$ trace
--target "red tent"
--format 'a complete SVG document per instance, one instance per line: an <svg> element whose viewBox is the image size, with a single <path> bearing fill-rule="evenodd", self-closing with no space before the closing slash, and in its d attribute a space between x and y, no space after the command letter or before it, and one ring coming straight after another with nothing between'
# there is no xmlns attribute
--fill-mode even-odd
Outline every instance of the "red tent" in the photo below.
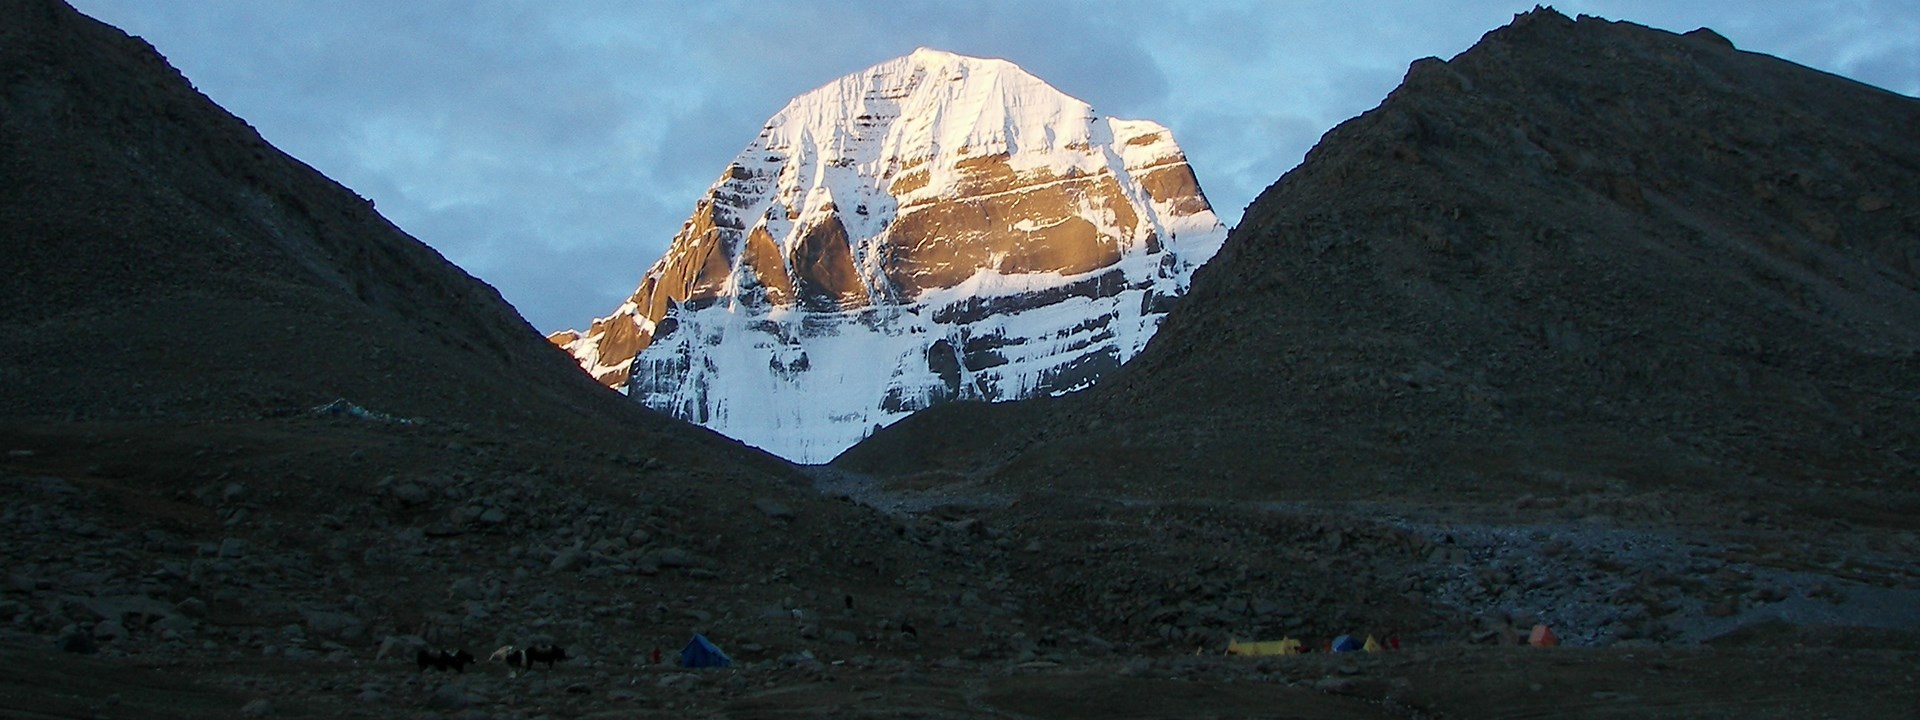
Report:
<svg viewBox="0 0 1920 720"><path fill-rule="evenodd" d="M1558 638L1546 624L1537 624L1532 630L1529 637L1529 645L1536 647L1554 647L1560 644Z"/></svg>

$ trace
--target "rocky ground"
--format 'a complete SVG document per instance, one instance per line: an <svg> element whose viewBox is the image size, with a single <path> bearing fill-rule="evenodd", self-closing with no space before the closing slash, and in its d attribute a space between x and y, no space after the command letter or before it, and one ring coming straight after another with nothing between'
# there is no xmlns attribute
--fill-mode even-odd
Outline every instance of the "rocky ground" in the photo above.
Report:
<svg viewBox="0 0 1920 720"><path fill-rule="evenodd" d="M1712 522L1645 515L1658 498L1531 497L1486 507L1178 502L985 492L965 484L890 483L825 468L743 492L694 490L681 471L639 454L605 453L563 469L479 432L314 415L236 427L161 428L126 424L6 428L0 642L14 671L0 687L0 712L29 717L699 717L1245 717L1424 717L1881 715L1919 700L1909 677L1920 655L1920 549L1910 533L1800 524L1758 514ZM515 673L497 661L454 674L415 668L418 646L462 647L482 657L499 645L557 641L575 657L554 668ZM1223 657L1228 639L1325 638L1348 632L1402 637L1404 650L1376 656ZM738 661L728 670L678 669L671 660L693 632L706 632ZM1512 646L1536 621L1553 625L1566 645L1551 651Z"/></svg>

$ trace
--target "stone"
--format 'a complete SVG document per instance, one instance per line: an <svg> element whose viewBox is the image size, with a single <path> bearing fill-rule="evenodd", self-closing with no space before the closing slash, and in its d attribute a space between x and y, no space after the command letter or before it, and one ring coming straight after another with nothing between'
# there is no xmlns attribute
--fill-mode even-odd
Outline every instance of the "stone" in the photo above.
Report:
<svg viewBox="0 0 1920 720"><path fill-rule="evenodd" d="M415 652L428 646L425 640L417 636L410 635L402 636L391 636L384 637L375 656L376 661L390 656L400 659L411 660Z"/></svg>
<svg viewBox="0 0 1920 720"><path fill-rule="evenodd" d="M267 717L275 714L275 707L269 699L263 698L252 700L240 709L243 717Z"/></svg>
<svg viewBox="0 0 1920 720"><path fill-rule="evenodd" d="M141 622L174 614L174 607L164 601L143 595L107 595L79 599L78 604L98 619L113 622L122 622L128 615L136 616Z"/></svg>
<svg viewBox="0 0 1920 720"><path fill-rule="evenodd" d="M459 685L452 683L448 683L437 688L428 700L428 706L435 709L446 710L458 710L466 708L483 700Z"/></svg>
<svg viewBox="0 0 1920 720"><path fill-rule="evenodd" d="M456 527L468 524L478 518L485 510L475 506L460 506L448 511L447 522Z"/></svg>
<svg viewBox="0 0 1920 720"><path fill-rule="evenodd" d="M247 541L240 538L228 538L221 540L217 552L218 557L233 559L242 557L246 554L248 547Z"/></svg>
<svg viewBox="0 0 1920 720"><path fill-rule="evenodd" d="M691 567L699 563L691 553L679 548L665 548L647 553L642 559L642 563L665 569Z"/></svg>
<svg viewBox="0 0 1920 720"><path fill-rule="evenodd" d="M489 508L480 513L477 519L483 524L491 526L500 524L506 521L506 516L505 512L498 508Z"/></svg>
<svg viewBox="0 0 1920 720"><path fill-rule="evenodd" d="M393 496L404 505L412 506L424 503L430 499L431 495L430 491L419 484L411 482L405 482L394 487L392 491Z"/></svg>
<svg viewBox="0 0 1920 720"><path fill-rule="evenodd" d="M754 501L755 507L767 517L779 521L792 521L796 517L791 508L781 502L768 498L759 498Z"/></svg>
<svg viewBox="0 0 1920 720"><path fill-rule="evenodd" d="M479 600L485 598L485 591L475 577L465 577L454 581L449 587L449 594L454 598L462 600Z"/></svg>
<svg viewBox="0 0 1920 720"><path fill-rule="evenodd" d="M163 632L171 632L177 637L183 637L191 634L197 629L198 623L192 619L183 615L170 615L153 624L154 628Z"/></svg>
<svg viewBox="0 0 1920 720"><path fill-rule="evenodd" d="M119 621L102 621L94 625L92 632L93 637L105 641L115 641L125 638L128 634L127 630Z"/></svg>
<svg viewBox="0 0 1920 720"><path fill-rule="evenodd" d="M180 614L193 618L205 618L207 611L207 603L197 597L189 597L182 600L173 607Z"/></svg>
<svg viewBox="0 0 1920 720"><path fill-rule="evenodd" d="M656 683L657 688L668 689L684 685L697 685L700 679L697 674L689 673L674 673L662 676Z"/></svg>
<svg viewBox="0 0 1920 720"><path fill-rule="evenodd" d="M1787 593L1779 587L1768 586L1756 589L1749 593L1749 597L1757 601L1767 603L1778 602L1787 599Z"/></svg>
<svg viewBox="0 0 1920 720"><path fill-rule="evenodd" d="M96 654L99 649L88 632L81 632L75 628L64 633L55 646L64 652L87 655Z"/></svg>
<svg viewBox="0 0 1920 720"><path fill-rule="evenodd" d="M1325 676L1314 683L1313 688L1318 692L1334 694L1347 694L1353 691L1356 681L1349 678Z"/></svg>
<svg viewBox="0 0 1920 720"><path fill-rule="evenodd" d="M549 565L550 569L557 572L564 572L582 569L588 564L590 559L587 553L577 548L570 548L560 552Z"/></svg>
<svg viewBox="0 0 1920 720"><path fill-rule="evenodd" d="M365 621L349 613L322 609L302 609L300 613L304 621L305 629L313 635L327 637L336 637L346 639L357 639L364 636L366 631Z"/></svg>

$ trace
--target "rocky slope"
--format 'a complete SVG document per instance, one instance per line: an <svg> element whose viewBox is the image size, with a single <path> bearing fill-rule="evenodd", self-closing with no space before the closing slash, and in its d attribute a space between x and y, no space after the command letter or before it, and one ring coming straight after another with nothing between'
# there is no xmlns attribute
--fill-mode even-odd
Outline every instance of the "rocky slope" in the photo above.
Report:
<svg viewBox="0 0 1920 720"><path fill-rule="evenodd" d="M1139 351L1196 267L1213 255L1224 235L1170 131L1151 122L1110 119L1009 63L924 49L835 81L792 100L729 165L628 302L586 330L553 335L596 377L643 403L801 462L825 461L870 431L926 406L957 399L1000 401L1082 389Z"/></svg>
<svg viewBox="0 0 1920 720"><path fill-rule="evenodd" d="M530 382L552 401L622 414L566 374L566 357L549 349L495 292L378 216L369 202L267 144L257 132L201 95L151 47L53 2L7 2L0 32L0 110L0 232L9 240L0 268L6 279L0 340L10 365L0 382L0 416L37 419L244 418L301 410L342 397L402 415L470 420L477 405L482 416L517 413L498 393L503 386Z"/></svg>
<svg viewBox="0 0 1920 720"><path fill-rule="evenodd" d="M0 418L18 421L199 422L260 420L296 415L339 399L386 415L485 429L594 426L617 442L647 447L661 444L726 465L775 469L779 463L714 435L639 409L586 379L489 287L379 216L370 202L268 144L253 129L200 94L150 46L52 1L7 2L0 41L0 227L9 247L0 257L6 313L0 316L0 351L10 360L0 378Z"/></svg>
<svg viewBox="0 0 1920 720"><path fill-rule="evenodd" d="M901 473L933 469L1015 487L1100 488L1166 496L1510 498L1518 494L1666 493L1692 510L1730 512L1716 502L1778 501L1871 522L1910 524L1920 470L1920 395L1920 102L1763 55L1742 52L1707 29L1682 35L1538 9L1450 60L1420 59L1381 106L1330 131L1302 165L1264 192L1144 353L1089 394L1037 405L937 410L904 422L848 452L845 467Z"/></svg>

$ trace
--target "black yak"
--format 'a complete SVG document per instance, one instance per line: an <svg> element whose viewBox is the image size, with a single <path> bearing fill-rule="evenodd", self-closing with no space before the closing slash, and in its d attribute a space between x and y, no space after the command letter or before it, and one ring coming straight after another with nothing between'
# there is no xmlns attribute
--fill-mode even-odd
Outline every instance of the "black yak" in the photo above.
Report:
<svg viewBox="0 0 1920 720"><path fill-rule="evenodd" d="M545 662L548 668L552 668L556 662L566 660L570 657L564 647L550 644L537 644L528 648L524 651L529 665L533 662Z"/></svg>
<svg viewBox="0 0 1920 720"><path fill-rule="evenodd" d="M420 649L416 655L416 661L421 672L428 669L447 670L452 670L463 674L465 666L476 663L476 657L464 650L457 650L452 652L429 649Z"/></svg>
<svg viewBox="0 0 1920 720"><path fill-rule="evenodd" d="M571 659L564 647L545 643L518 648L512 645L503 646L495 651L489 656L489 660L501 660L511 667L531 669L534 662L544 662L548 668L553 668L556 662Z"/></svg>

